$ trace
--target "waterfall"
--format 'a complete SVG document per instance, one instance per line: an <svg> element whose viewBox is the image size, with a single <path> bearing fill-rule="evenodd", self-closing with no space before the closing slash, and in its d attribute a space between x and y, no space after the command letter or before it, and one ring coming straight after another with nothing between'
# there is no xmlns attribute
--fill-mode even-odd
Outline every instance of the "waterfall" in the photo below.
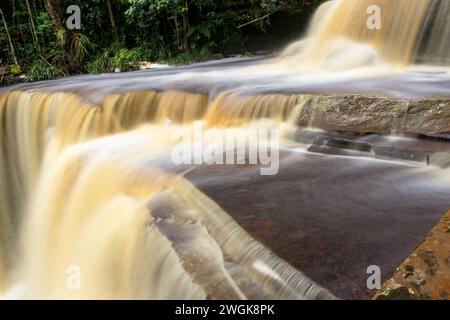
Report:
<svg viewBox="0 0 450 320"><path fill-rule="evenodd" d="M443 65L450 65L450 1L445 1L433 0L430 5L424 24L422 28L422 32L416 55L418 62L426 64Z"/></svg>
<svg viewBox="0 0 450 320"><path fill-rule="evenodd" d="M345 115L358 125L360 109L367 104L383 118L391 116L385 109L391 107L399 114L390 122L386 120L379 132L385 134L405 130L399 133L436 134L435 128L420 129L407 127L409 104L401 99L386 103L377 97L363 98L353 93L350 107L347 97L315 96L313 86L329 76L335 82L320 89L326 92L338 92L346 77L322 72L328 68L345 69L370 66L376 72L378 64L389 64L399 68L418 63L449 66L450 57L450 1L416 0L334 0L324 4L317 10L305 39L291 45L275 59L236 67L206 65L161 71L62 79L57 81L28 84L0 91L0 293L6 297L55 299L59 298L122 299L201 299L223 297L232 299L263 298L304 299L335 299L334 295L255 240L221 208L192 184L184 175L193 167L175 167L170 161L170 153L175 143L171 137L177 129L189 128L199 121L210 131L257 126L281 128L283 139L300 126L328 126L321 129L352 130L328 114ZM352 80L356 92L376 84L380 90L392 90L399 81L394 77L388 83L367 81L365 88L359 72ZM381 7L381 29L367 29L368 9L371 5ZM77 267L82 274L80 290L68 289L68 277ZM432 95L440 91L420 83L410 91ZM372 132L371 120L363 119L365 132ZM439 108L443 108L441 101L433 101ZM310 80L314 85L304 86Z"/></svg>
<svg viewBox="0 0 450 320"><path fill-rule="evenodd" d="M449 65L450 49L449 41L450 37L450 2L437 0L335 0L324 3L317 12L312 22L307 36L308 44L289 46L282 55L293 55L301 60L296 62L303 65L320 64L343 55L344 61L364 58L366 64L375 63L375 61L391 63L398 66L405 66L419 60L428 63ZM380 28L369 28L367 24L371 15L380 13ZM379 11L371 11L370 8L379 8Z"/></svg>
<svg viewBox="0 0 450 320"><path fill-rule="evenodd" d="M2 96L1 115L8 125L2 150L5 155L1 162L5 180L15 182L1 190L1 204L12 204L1 211L2 259L2 282L7 297L25 298L156 299L180 298L203 299L207 296L204 289L211 287L210 281L221 278L223 289L229 290L221 295L233 298L244 298L259 285L261 294L273 297L295 299L333 298L333 296L264 248L248 235L210 200L199 192L178 174L160 169L161 156L169 164L168 153L175 144L171 137L175 130L192 124L194 120L203 119L211 126L221 125L216 120L222 118L226 127L237 125L238 114L249 105L237 97L235 110L228 114L221 114L220 108L209 106L207 113L204 95L179 92L141 92L108 96L102 105L93 105L72 94L15 91ZM178 224L177 211L162 220L157 210L149 210L147 204L160 198L168 190L181 200L172 201L177 207L183 200L185 204L179 211L197 212L186 226L186 218L182 218L172 234L187 233L192 239L191 255L176 250L180 245L164 224L168 221L171 228ZM218 258L207 269L203 261L195 271L184 268L184 259L191 260L201 254L192 248L209 249L208 262L212 255ZM73 265L83 273L81 289L73 291L67 289L67 273ZM269 103L260 108L258 99L249 102L254 108L241 124L268 115ZM293 108L295 97L274 96L271 103L280 103ZM252 289L238 287L236 280L243 277L254 284ZM191 274L201 272L203 267L208 278L197 280ZM211 105L219 106L222 98L218 97ZM194 231L190 222L204 227ZM273 276L267 276L265 269L272 270ZM229 264L240 266L230 270ZM288 110L280 109L282 114L288 114ZM168 207L171 201L166 201L163 206ZM222 257L226 253L227 261Z"/></svg>

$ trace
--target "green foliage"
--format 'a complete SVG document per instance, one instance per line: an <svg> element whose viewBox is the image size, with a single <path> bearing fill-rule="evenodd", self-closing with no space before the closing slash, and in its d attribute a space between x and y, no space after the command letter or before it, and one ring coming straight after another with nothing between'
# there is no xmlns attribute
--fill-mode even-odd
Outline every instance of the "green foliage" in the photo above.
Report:
<svg viewBox="0 0 450 320"><path fill-rule="evenodd" d="M20 65L15 64L10 66L10 70L11 74L16 75L20 74L21 72L22 74L22 69Z"/></svg>
<svg viewBox="0 0 450 320"><path fill-rule="evenodd" d="M206 15L206 19L196 25L191 26L188 34L191 40L191 48L195 50L195 49L202 48L209 50L214 49L215 43L212 39L212 35L215 34L219 27L223 24L223 20L216 15L215 12L211 12Z"/></svg>
<svg viewBox="0 0 450 320"><path fill-rule="evenodd" d="M79 34L76 39L75 44L74 42L76 60L77 58L79 62L80 61L84 61L84 60L88 54L89 49L92 45L89 38L83 34Z"/></svg>
<svg viewBox="0 0 450 320"><path fill-rule="evenodd" d="M145 51L141 48L130 49L120 48L119 44L114 44L109 48L105 49L92 60L87 63L86 68L88 72L96 74L104 72L112 72L116 69L123 71L127 71L136 70L138 65L141 61L146 60Z"/></svg>
<svg viewBox="0 0 450 320"><path fill-rule="evenodd" d="M62 47L66 45L66 30L62 28L61 28L57 30L56 35L56 41L59 46Z"/></svg>
<svg viewBox="0 0 450 320"><path fill-rule="evenodd" d="M162 58L161 62L173 65L184 65L199 62L205 61L214 58L214 55L211 54L208 49L204 48L203 48L199 50L193 50L190 52L184 52L172 57Z"/></svg>
<svg viewBox="0 0 450 320"><path fill-rule="evenodd" d="M36 30L38 34L40 37L44 37L55 32L55 28L51 20L46 12L40 11L36 18Z"/></svg>
<svg viewBox="0 0 450 320"><path fill-rule="evenodd" d="M117 68L122 71L135 70L141 61L159 61L178 65L211 59L217 53L230 54L247 52L246 42L253 34L262 34L270 30L273 13L282 8L286 12L300 12L302 22L308 20L310 14L323 0L231 0L227 1L203 0L108 0L112 7L111 17L105 0L53 0L60 9L60 17L63 27L58 29L41 1L32 1L31 16L28 11L25 0L13 0L1 4L20 66L12 66L10 71L16 73L27 72L30 80L44 80L67 74L86 72L95 73L112 72ZM79 5L82 13L82 29L73 31L65 29L65 9L70 5ZM0 23L0 64L10 65L14 63L3 23ZM32 28L31 20L35 23L35 33ZM242 28L237 27L250 22L250 24Z"/></svg>
<svg viewBox="0 0 450 320"><path fill-rule="evenodd" d="M139 50L131 50L123 48L122 48L112 57L111 62L111 67L114 69L118 68L122 71L127 71L135 69L137 64L141 61L140 59L140 55Z"/></svg>
<svg viewBox="0 0 450 320"><path fill-rule="evenodd" d="M39 60L35 62L31 68L28 78L32 81L47 80L53 79L64 75L64 73L60 70L59 70L57 66L41 60Z"/></svg>
<svg viewBox="0 0 450 320"><path fill-rule="evenodd" d="M99 54L92 60L87 62L86 67L87 73L98 74L106 71L110 71L110 57L107 50L105 50Z"/></svg>

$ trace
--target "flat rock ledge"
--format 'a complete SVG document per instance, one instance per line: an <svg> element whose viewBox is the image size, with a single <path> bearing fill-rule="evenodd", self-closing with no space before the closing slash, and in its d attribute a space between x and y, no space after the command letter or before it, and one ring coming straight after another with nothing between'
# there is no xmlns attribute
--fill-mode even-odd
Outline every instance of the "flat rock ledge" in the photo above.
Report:
<svg viewBox="0 0 450 320"><path fill-rule="evenodd" d="M297 121L297 125L324 129L322 130L362 133L397 134L412 134L446 138L450 138L450 99L405 100L387 97L360 95L312 95L304 105Z"/></svg>
<svg viewBox="0 0 450 320"><path fill-rule="evenodd" d="M407 259L396 270L395 274L386 282L373 299L380 300L450 300L450 210L433 229L429 235Z"/></svg>

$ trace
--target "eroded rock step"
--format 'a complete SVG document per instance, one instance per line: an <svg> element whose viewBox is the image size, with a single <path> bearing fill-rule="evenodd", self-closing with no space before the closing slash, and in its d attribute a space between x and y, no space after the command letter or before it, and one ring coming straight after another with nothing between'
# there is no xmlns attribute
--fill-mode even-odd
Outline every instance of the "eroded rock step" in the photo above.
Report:
<svg viewBox="0 0 450 320"><path fill-rule="evenodd" d="M409 257L397 269L394 275L386 282L378 293L375 299L384 300L417 300L422 299L445 300L450 300L450 210L439 222L433 229L427 237Z"/></svg>
<svg viewBox="0 0 450 320"><path fill-rule="evenodd" d="M229 215L185 180L179 180L179 185L172 191L167 190L161 192L148 203L148 207L153 218L152 223L170 243L183 269L193 282L200 287L209 299L302 299L335 299L334 295L316 284L261 245L247 234Z"/></svg>
<svg viewBox="0 0 450 320"><path fill-rule="evenodd" d="M298 142L310 145L308 151L330 154L336 154L354 156L372 157L382 159L394 159L419 162L425 165L432 165L445 168L450 167L450 140L439 138L433 138L421 136L385 136L378 134L363 134L343 132L331 132L319 130L307 129L298 129L294 134L293 139Z"/></svg>
<svg viewBox="0 0 450 320"><path fill-rule="evenodd" d="M367 289L367 266L377 265L381 268L383 281L387 280L402 261L415 249L450 206L450 188L443 170L430 167L419 167L401 163L365 158L354 158L285 151L281 153L279 174L272 176L261 176L259 168L250 166L200 166L185 175L194 185L216 202L252 236L318 284L339 297L348 299L371 298L376 292Z"/></svg>

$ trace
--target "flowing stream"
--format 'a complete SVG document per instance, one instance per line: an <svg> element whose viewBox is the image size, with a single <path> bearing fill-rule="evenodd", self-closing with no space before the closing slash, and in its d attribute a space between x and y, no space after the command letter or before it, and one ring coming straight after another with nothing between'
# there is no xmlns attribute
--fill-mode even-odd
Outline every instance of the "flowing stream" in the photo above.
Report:
<svg viewBox="0 0 450 320"><path fill-rule="evenodd" d="M349 251L360 250L360 260L351 261L357 268L372 264L371 259L383 256L383 251L376 249L369 255L371 240L394 254L379 263L387 266L384 277L409 254L450 206L450 176L444 165L426 166L428 154L436 154L440 165L450 149L447 142L398 136L405 127L411 101L436 101L438 107L450 98L450 0L333 0L318 8L305 37L274 57L236 58L182 67L169 67L129 73L71 77L58 80L23 84L0 90L0 292L5 298L84 299L247 299L260 298L301 299L323 299L368 297L361 285L351 284L353 278L365 285L364 275L349 274L338 265L352 259L334 253L339 242ZM280 174L266 179L260 175L258 165L228 166L197 164L174 164L172 153L178 142L173 135L193 132L200 123L215 139L193 141L205 147L213 145L227 135L234 141L242 137L242 130L278 130L280 134ZM323 122L336 125L337 121L327 119L325 109L343 103L337 97L368 95L373 99L394 101L391 108L398 108L394 122L386 124L378 134L347 137L329 137ZM380 7L381 29L370 30L367 26L369 6ZM332 148L341 150L344 139L347 147L343 155ZM352 236L351 224L358 230L368 229ZM381 229L378 239L372 227ZM341 279L333 278L330 274L342 274ZM383 115L369 115L374 121ZM334 113L345 112L345 105ZM325 251L326 259L316 254ZM364 133L377 133L365 128Z"/></svg>

